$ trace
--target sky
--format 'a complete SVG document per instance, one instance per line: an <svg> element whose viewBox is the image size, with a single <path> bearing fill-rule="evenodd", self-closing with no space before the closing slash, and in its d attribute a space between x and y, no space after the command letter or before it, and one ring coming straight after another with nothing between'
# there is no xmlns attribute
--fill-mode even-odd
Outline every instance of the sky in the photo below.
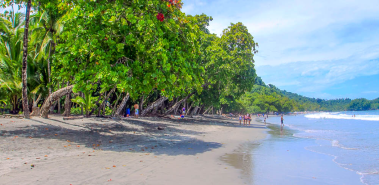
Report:
<svg viewBox="0 0 379 185"><path fill-rule="evenodd" d="M257 75L261 77L266 84L272 84L281 89L300 94L305 96L325 99L346 98L362 98L373 99L379 97L379 0L373 0L277 0L256 0L252 1L240 0L183 0L183 11L187 14L195 15L204 13L214 18L209 27L211 32L220 35L223 29L227 28L231 23L242 22L253 36L255 41L259 44L259 52L254 58Z"/></svg>

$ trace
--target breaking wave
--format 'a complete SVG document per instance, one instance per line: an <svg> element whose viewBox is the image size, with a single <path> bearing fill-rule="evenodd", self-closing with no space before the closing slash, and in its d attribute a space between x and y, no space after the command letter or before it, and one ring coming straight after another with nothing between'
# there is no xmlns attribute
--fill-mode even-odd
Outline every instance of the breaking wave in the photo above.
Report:
<svg viewBox="0 0 379 185"><path fill-rule="evenodd" d="M305 115L306 118L321 119L343 119L358 120L375 121L379 121L379 115L355 115L355 118L354 115L343 114L339 113L316 113L318 114L313 114Z"/></svg>

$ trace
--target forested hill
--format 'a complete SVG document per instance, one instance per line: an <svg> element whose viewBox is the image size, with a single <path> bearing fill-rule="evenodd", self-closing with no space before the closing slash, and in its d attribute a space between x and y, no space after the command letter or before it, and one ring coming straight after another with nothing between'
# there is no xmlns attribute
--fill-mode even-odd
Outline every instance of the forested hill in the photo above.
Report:
<svg viewBox="0 0 379 185"><path fill-rule="evenodd" d="M372 100L371 101L363 98L357 99L352 100L348 98L335 99L331 100L327 100L316 98L311 98L307 97L294 93L285 91L278 88L271 84L266 85L259 76L255 79L255 84L251 92L246 94L240 99L240 103L245 107L246 111L253 112L267 112L271 111L276 112L309 111L333 111L356 110L356 111L363 110L368 110L379 109L379 98Z"/></svg>
<svg viewBox="0 0 379 185"><path fill-rule="evenodd" d="M352 100L348 98L335 99L331 100L326 100L317 98L311 98L296 94L297 93L288 92L284 90L280 90L281 93L285 96L296 101L301 103L305 103L309 102L318 104L319 106L320 104L320 110L325 111L333 111L348 110L349 104L350 104Z"/></svg>

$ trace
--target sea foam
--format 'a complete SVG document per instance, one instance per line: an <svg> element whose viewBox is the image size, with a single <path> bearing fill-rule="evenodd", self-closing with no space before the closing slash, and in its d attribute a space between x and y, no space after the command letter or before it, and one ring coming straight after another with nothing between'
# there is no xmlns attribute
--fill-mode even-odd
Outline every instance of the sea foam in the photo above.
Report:
<svg viewBox="0 0 379 185"><path fill-rule="evenodd" d="M352 115L337 113L319 113L315 114L311 114L307 115L304 116L308 118L321 119L345 119L358 120L375 121L379 121L379 115L355 115L355 117L352 116Z"/></svg>

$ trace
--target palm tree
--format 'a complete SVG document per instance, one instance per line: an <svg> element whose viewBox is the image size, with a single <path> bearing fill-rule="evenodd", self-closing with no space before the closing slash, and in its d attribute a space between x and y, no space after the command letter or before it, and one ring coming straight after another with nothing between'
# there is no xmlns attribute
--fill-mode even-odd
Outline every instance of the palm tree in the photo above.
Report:
<svg viewBox="0 0 379 185"><path fill-rule="evenodd" d="M51 85L51 57L55 51L55 46L57 42L58 36L62 33L63 29L63 23L62 18L66 12L60 13L56 13L58 12L48 9L44 9L37 12L37 14L33 15L31 19L31 24L35 27L32 32L31 42L36 45L39 51L36 51L37 55L36 55L38 59L45 59L47 62L47 77L48 75L47 81L49 85L49 96L52 92ZM53 107L49 108L52 112Z"/></svg>
<svg viewBox="0 0 379 185"><path fill-rule="evenodd" d="M0 83L0 91L7 91L8 97L13 106L13 112L16 112L18 109L18 99L21 94L22 88L22 50L23 40L24 24L24 14L12 12L5 12L1 18L0 16Z"/></svg>
<svg viewBox="0 0 379 185"><path fill-rule="evenodd" d="M22 61L23 47L22 49L23 41L24 25L25 15L21 13L16 13L13 11L5 12L2 17L0 17L0 85L0 91L7 95L7 98L13 107L11 112L16 113L19 109L19 99L22 95ZM32 42L29 46L27 70L27 79L28 83L27 86L35 97L38 92L39 96L40 100L43 94L47 94L47 62L43 59L38 59L39 48L35 47ZM34 101L33 106L38 102Z"/></svg>
<svg viewBox="0 0 379 185"><path fill-rule="evenodd" d="M24 115L25 118L29 119L30 117L28 102L27 83L27 70L28 50L28 38L29 32L28 34L29 28L29 21L31 5L31 0L27 0L26 14L24 30L23 45L23 50L22 69L22 103L23 107Z"/></svg>

